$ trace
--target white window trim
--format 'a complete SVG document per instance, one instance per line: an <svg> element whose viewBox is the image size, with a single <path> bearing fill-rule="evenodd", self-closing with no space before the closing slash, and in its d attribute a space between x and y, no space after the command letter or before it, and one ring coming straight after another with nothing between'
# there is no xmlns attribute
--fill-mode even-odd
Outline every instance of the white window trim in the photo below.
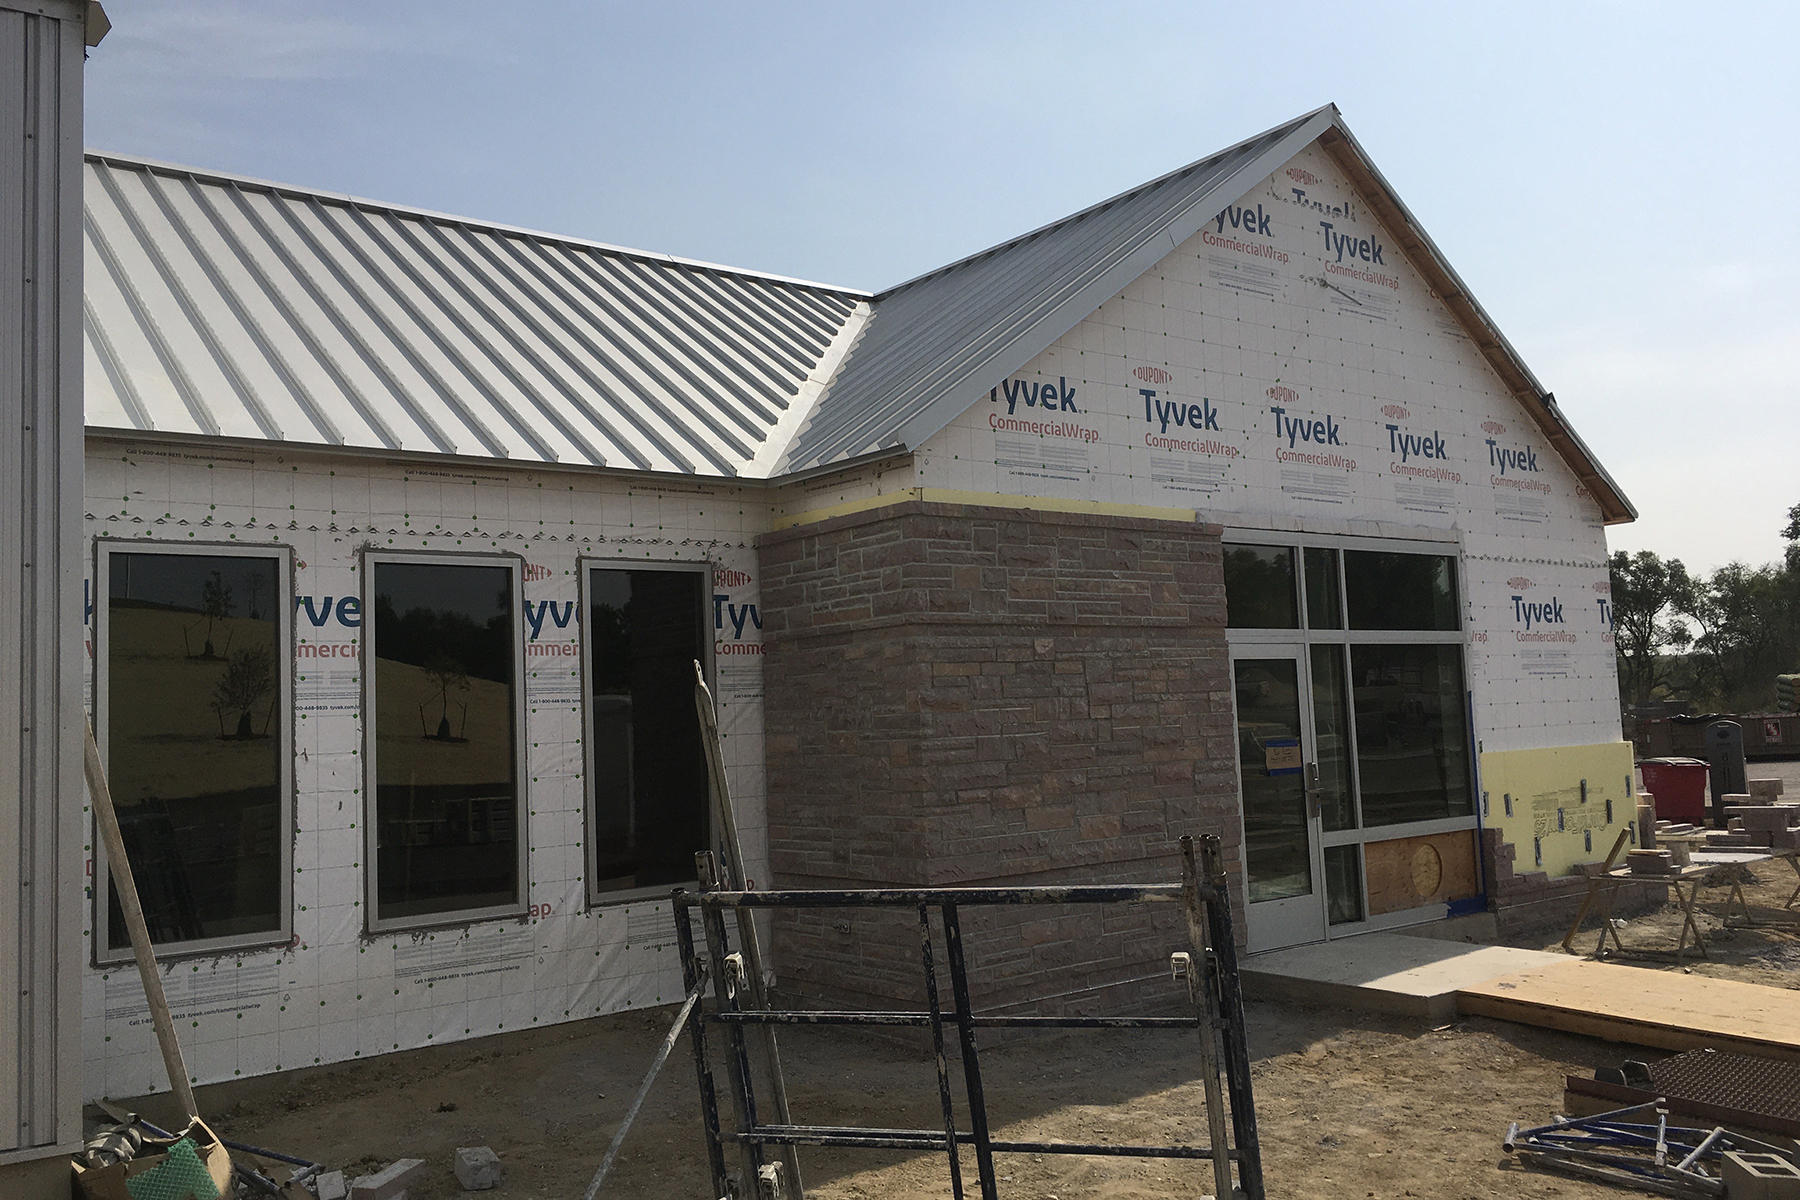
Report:
<svg viewBox="0 0 1800 1200"><path fill-rule="evenodd" d="M708 561L605 558L584 556L577 559L580 641L583 772L582 805L584 895L589 909L650 900L666 900L676 887L698 890L698 879L630 889L597 891L597 859L598 839L594 828L592 782L596 777L591 670L591 646L588 615L591 605L590 573L594 570L639 570L678 571L702 575L706 600L701 611L702 666L717 706L718 692L714 638L707 636L707 606L714 594L712 582L717 564ZM719 833L709 793L704 812L707 846L715 845Z"/></svg>
<svg viewBox="0 0 1800 1200"><path fill-rule="evenodd" d="M362 629L361 648L363 751L364 894L365 928L371 934L465 925L474 922L515 918L527 915L530 901L529 856L530 837L529 750L526 723L523 584L525 560L517 554L397 551L369 549L362 552L357 568L362 576ZM516 902L505 905L449 910L412 917L385 919L379 917L378 814L375 637L375 565L387 563L413 563L430 565L503 567L510 572L513 614L513 724L515 755Z"/></svg>
<svg viewBox="0 0 1800 1200"><path fill-rule="evenodd" d="M110 768L110 687L109 606L112 557L117 554L152 554L276 559L276 694L280 811L278 815L279 922L276 931L155 944L158 960L212 955L239 950L286 945L293 940L293 849L296 827L295 756L295 690L293 547L278 543L188 542L102 538L96 538L93 580L93 718L95 738L103 766ZM109 907L110 873L103 842L96 834L89 843L93 846L92 926L92 963L98 968L132 961L130 946L112 950Z"/></svg>

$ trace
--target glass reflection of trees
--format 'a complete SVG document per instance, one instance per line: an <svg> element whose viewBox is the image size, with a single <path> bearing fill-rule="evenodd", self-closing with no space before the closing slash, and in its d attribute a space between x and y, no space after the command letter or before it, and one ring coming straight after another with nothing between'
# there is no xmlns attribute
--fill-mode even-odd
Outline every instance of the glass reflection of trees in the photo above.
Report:
<svg viewBox="0 0 1800 1200"><path fill-rule="evenodd" d="M1235 545L1225 546L1223 569L1227 601L1227 624L1233 628L1291 629L1299 627L1293 547L1282 546Z"/></svg>
<svg viewBox="0 0 1800 1200"><path fill-rule="evenodd" d="M374 667L377 917L386 920L514 906L519 902L517 742L515 691L516 621L512 566L462 563L375 562L371 649Z"/></svg>
<svg viewBox="0 0 1800 1200"><path fill-rule="evenodd" d="M255 940L282 930L282 763L288 751L281 733L278 657L284 644L279 606L265 603L279 594L280 560L271 556L137 551L107 553L105 742L109 780L152 940L160 944L226 939ZM129 946L122 916L108 879L106 944L113 951Z"/></svg>
<svg viewBox="0 0 1800 1200"><path fill-rule="evenodd" d="M1430 645L1364 645L1351 647L1357 750L1364 826L1376 826L1466 816L1473 813L1460 648L1452 644Z"/></svg>

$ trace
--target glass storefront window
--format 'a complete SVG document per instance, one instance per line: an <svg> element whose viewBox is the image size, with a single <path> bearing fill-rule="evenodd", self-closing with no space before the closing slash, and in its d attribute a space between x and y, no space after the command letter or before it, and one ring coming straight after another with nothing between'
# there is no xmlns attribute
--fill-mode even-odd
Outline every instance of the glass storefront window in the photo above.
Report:
<svg viewBox="0 0 1800 1200"><path fill-rule="evenodd" d="M1310 649L1314 721L1322 827L1327 832L1356 828L1349 740L1348 706L1345 685L1342 646L1316 645Z"/></svg>
<svg viewBox="0 0 1800 1200"><path fill-rule="evenodd" d="M1455 582L1454 557L1377 551L1345 550L1343 555L1349 622L1352 630L1457 631L1460 627Z"/></svg>
<svg viewBox="0 0 1800 1200"><path fill-rule="evenodd" d="M1228 545L1224 546L1224 575L1226 591L1228 626L1234 628L1291 629L1299 627L1294 549L1288 546Z"/></svg>
<svg viewBox="0 0 1800 1200"><path fill-rule="evenodd" d="M1248 899L1253 903L1305 895L1313 890L1306 800L1302 775L1298 770L1276 773L1269 768L1270 742L1298 745L1302 738L1298 665L1295 659L1240 659L1233 664L1237 706L1237 726L1244 822Z"/></svg>
<svg viewBox="0 0 1800 1200"><path fill-rule="evenodd" d="M1343 627L1336 551L1308 546L1304 551L1308 627L1318 630L1335 630Z"/></svg>
<svg viewBox="0 0 1800 1200"><path fill-rule="evenodd" d="M1353 844L1326 848L1324 853L1327 888L1327 920L1333 926L1363 920L1362 885L1359 848Z"/></svg>
<svg viewBox="0 0 1800 1200"><path fill-rule="evenodd" d="M1351 646L1351 671L1363 824L1368 827L1473 815L1460 646L1449 644Z"/></svg>
<svg viewBox="0 0 1800 1200"><path fill-rule="evenodd" d="M162 945L236 939L243 943L279 937L286 924L285 849L289 835L284 765L288 760L288 604L280 557L223 553L171 553L102 551L106 577L104 734L109 782L152 942ZM106 952L128 948L129 936L108 875L104 935Z"/></svg>
<svg viewBox="0 0 1800 1200"><path fill-rule="evenodd" d="M516 909L522 903L518 755L516 568L511 563L454 561L374 561L368 652L375 803L375 916L383 921Z"/></svg>
<svg viewBox="0 0 1800 1200"><path fill-rule="evenodd" d="M695 877L694 854L707 846L708 779L694 699L694 663L705 659L708 575L691 569L589 569L586 631L591 742L591 865L594 895L682 883Z"/></svg>

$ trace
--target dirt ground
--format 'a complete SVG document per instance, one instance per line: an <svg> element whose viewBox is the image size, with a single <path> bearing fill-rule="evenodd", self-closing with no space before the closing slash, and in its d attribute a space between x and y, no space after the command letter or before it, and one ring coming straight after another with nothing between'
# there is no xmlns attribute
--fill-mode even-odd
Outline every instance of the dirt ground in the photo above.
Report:
<svg viewBox="0 0 1800 1200"><path fill-rule="evenodd" d="M1320 1008L1251 1003L1249 1037L1266 1177L1271 1198L1617 1197L1625 1192L1521 1169L1499 1149L1507 1122L1545 1123L1560 1107L1564 1075L1662 1053L1477 1018L1433 1030L1408 1021ZM673 1014L657 1009L200 1089L202 1110L228 1138L314 1157L356 1175L403 1156L425 1158L431 1171L410 1200L462 1197L449 1165L455 1146L490 1145L509 1171L492 1200L580 1197ZM996 1136L1052 1140L1205 1142L1206 1134L1193 1035L1163 1030L1022 1037L982 1052L982 1064ZM800 1029L782 1033L796 1121L928 1128L940 1123L929 1047L832 1030ZM663 1072L602 1195L623 1200L710 1200L692 1065L685 1039ZM1013 1155L1000 1157L1001 1196L1021 1200L1130 1200L1211 1195L1208 1164ZM951 1194L942 1155L805 1149L801 1152L808 1193L822 1200L919 1200ZM1717 918L1725 889L1709 889L1700 922L1712 955L1677 968L1782 987L1800 987L1800 929L1723 930ZM1774 917L1800 878L1778 861L1756 866L1746 891L1754 912ZM1672 907L1627 922L1626 944L1671 945L1680 914ZM153 1119L168 1115L161 1097L132 1102ZM1791 792L1800 791L1800 763L1778 764ZM1561 930L1517 940L1516 944L1555 947ZM975 1195L973 1154L964 1150L965 1183Z"/></svg>
<svg viewBox="0 0 1800 1200"><path fill-rule="evenodd" d="M1259 1003L1249 1007L1254 1086L1269 1194L1273 1197L1582 1197L1615 1194L1594 1185L1518 1171L1499 1148L1508 1121L1545 1122L1560 1104L1563 1077L1644 1052L1478 1018L1434 1031L1401 1020ZM490 1144L509 1171L493 1198L580 1197L672 1015L657 1009L269 1078L202 1088L200 1106L227 1138L310 1156L358 1174L405 1155L429 1160L430 1174L411 1200L463 1196L448 1167L455 1146ZM1117 1031L1019 1040L981 1054L996 1136L1061 1140L1205 1142L1206 1134L1191 1034ZM933 1073L927 1052L840 1031L800 1030L784 1034L783 1048L797 1121L924 1127L940 1123ZM709 1200L693 1071L683 1043L655 1087L603 1195L624 1200ZM1129 1200L1211 1195L1209 1165L1014 1155L999 1158L1002 1197ZM951 1194L942 1155L808 1150L801 1157L809 1194L824 1200L910 1200ZM973 1194L973 1155L965 1149L965 1181ZM160 1098L140 1102L147 1115L158 1115Z"/></svg>

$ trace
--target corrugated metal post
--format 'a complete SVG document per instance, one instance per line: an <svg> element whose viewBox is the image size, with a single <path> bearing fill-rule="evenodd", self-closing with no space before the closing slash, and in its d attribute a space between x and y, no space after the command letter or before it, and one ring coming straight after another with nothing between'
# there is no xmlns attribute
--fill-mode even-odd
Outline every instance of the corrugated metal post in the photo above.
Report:
<svg viewBox="0 0 1800 1200"><path fill-rule="evenodd" d="M55 1157L80 1141L84 810L82 775L82 575L80 549L83 488L82 293L82 74L86 43L105 31L100 6L75 0L0 0L0 336L0 961L0 1194L32 1196L59 1182L67 1195L67 1166Z"/></svg>

